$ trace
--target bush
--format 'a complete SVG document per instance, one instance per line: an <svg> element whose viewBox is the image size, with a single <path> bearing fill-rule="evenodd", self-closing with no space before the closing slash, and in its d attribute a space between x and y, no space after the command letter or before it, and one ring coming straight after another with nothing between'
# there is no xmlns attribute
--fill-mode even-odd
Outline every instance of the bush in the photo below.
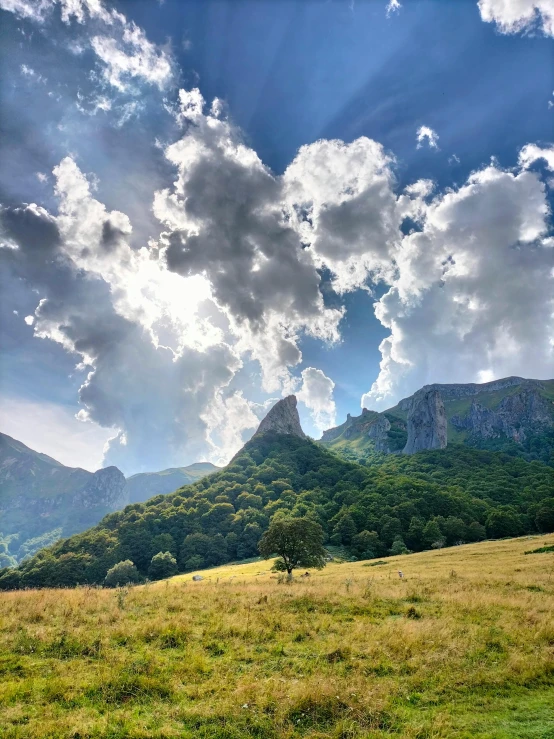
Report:
<svg viewBox="0 0 554 739"><path fill-rule="evenodd" d="M166 551L167 552L160 552L152 557L151 563L148 572L149 577L153 580L158 580L173 576L178 573L177 562L171 553Z"/></svg>
<svg viewBox="0 0 554 739"><path fill-rule="evenodd" d="M104 583L108 587L116 587L138 582L140 578L139 572L131 560L125 560L116 564L108 570Z"/></svg>

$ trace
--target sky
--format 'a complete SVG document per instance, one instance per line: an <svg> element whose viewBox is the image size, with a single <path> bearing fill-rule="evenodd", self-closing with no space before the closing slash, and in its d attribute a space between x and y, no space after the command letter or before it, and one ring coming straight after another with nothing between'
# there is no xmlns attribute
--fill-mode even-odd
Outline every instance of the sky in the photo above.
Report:
<svg viewBox="0 0 554 739"><path fill-rule="evenodd" d="M207 460L223 465L254 432L261 418L279 398L296 393L303 429L314 438L364 407L383 411L430 382L483 382L512 375L545 379L554 377L554 0L124 0L0 0L1 79L0 84L0 430L68 465L90 469L115 464L127 475Z"/></svg>

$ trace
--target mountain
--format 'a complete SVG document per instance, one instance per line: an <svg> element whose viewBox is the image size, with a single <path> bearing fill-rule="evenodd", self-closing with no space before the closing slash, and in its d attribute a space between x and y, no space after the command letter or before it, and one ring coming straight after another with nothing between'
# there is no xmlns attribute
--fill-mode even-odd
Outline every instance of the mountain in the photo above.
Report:
<svg viewBox="0 0 554 739"><path fill-rule="evenodd" d="M19 559L61 536L81 531L95 524L107 513L121 507L127 503L124 475L115 467L108 467L92 473L82 469L67 467L48 456L34 451L22 443L0 432L0 552L2 552L2 539L10 538L9 547L4 544L4 555Z"/></svg>
<svg viewBox="0 0 554 739"><path fill-rule="evenodd" d="M310 516L321 524L330 543L343 548L353 557L361 559L470 541L554 530L554 472L549 466L500 453L465 447L459 444L405 455L380 455L362 465L342 459L322 445L302 436L294 397L289 397L272 409L258 431L224 469L171 493L109 514L96 526L40 551L16 568L0 570L0 589L103 583L107 570L120 561L130 559L143 577L148 576L151 558L159 552L169 552L176 558L179 571L189 571L257 555L258 541L274 515ZM414 423L436 422L441 413L437 395L432 391L427 399L409 404ZM363 413L364 423L372 425L379 414ZM283 425L293 433L278 433Z"/></svg>
<svg viewBox="0 0 554 739"><path fill-rule="evenodd" d="M137 474L126 480L119 469L111 466L92 473L80 468L67 467L50 457L35 451L7 435L0 433L0 566L14 563L62 537L83 531L98 523L107 513L121 508L129 503L142 502L156 495L168 493L218 470L216 466L205 462L159 472Z"/></svg>
<svg viewBox="0 0 554 739"><path fill-rule="evenodd" d="M501 451L530 460L537 459L554 465L554 380L541 381L516 377L511 377L483 384L436 384L425 386L387 411L380 413L363 409L362 414L356 417L348 415L346 423L324 432L320 442L351 459L365 459L375 452L409 454L426 449L442 449L452 442L475 448Z"/></svg>
<svg viewBox="0 0 554 739"><path fill-rule="evenodd" d="M218 471L218 467L208 462L193 463L185 467L171 468L157 472L147 473L138 473L126 479L126 492L129 503L143 502L157 495L170 493L183 486L194 482L209 474Z"/></svg>

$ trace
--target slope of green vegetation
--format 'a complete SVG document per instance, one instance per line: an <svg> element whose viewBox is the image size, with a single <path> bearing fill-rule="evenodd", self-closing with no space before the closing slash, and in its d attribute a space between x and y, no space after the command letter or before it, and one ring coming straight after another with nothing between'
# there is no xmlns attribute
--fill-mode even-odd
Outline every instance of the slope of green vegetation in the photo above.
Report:
<svg viewBox="0 0 554 739"><path fill-rule="evenodd" d="M471 541L554 530L554 473L548 466L491 452L455 447L408 456L387 456L378 464L364 466L345 461L311 441L292 436L267 433L251 440L224 470L166 496L158 496L143 504L134 504L105 517L98 526L42 550L15 569L1 571L0 588L34 587L102 583L109 568L118 562L131 559L142 576L147 576L153 555L169 551L175 558L180 572L256 556L261 535L274 515L311 516L321 524L331 545L346 547L354 558L369 558Z"/></svg>

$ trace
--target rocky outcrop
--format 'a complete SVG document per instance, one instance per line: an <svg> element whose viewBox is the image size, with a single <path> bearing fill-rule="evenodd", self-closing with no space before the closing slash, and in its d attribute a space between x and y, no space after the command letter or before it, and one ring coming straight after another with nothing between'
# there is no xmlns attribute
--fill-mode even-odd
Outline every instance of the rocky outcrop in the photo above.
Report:
<svg viewBox="0 0 554 739"><path fill-rule="evenodd" d="M451 419L451 423L456 429L466 431L473 436L478 436L486 439L505 436L517 442L523 442L530 431L535 430L539 427L552 427L554 423L554 407L551 401L541 395L538 389L532 385L527 385L519 392L505 397L495 409L486 408L480 403L474 400L471 405L469 411L464 415L454 415Z"/></svg>
<svg viewBox="0 0 554 739"><path fill-rule="evenodd" d="M96 471L82 490L77 492L73 497L72 504L86 508L105 507L112 510L116 510L123 507L127 504L128 500L126 492L126 482L123 474L115 465Z"/></svg>
<svg viewBox="0 0 554 739"><path fill-rule="evenodd" d="M305 435L301 427L297 407L297 399L293 394L276 403L259 425L255 435L259 435L270 431L281 434L294 435L305 439Z"/></svg>
<svg viewBox="0 0 554 739"><path fill-rule="evenodd" d="M340 436L352 426L353 422L353 418L350 413L348 413L346 422L338 426L324 431L321 438L321 442L328 442L332 441Z"/></svg>
<svg viewBox="0 0 554 739"><path fill-rule="evenodd" d="M391 452L390 447L388 433L391 428L391 424L385 415L379 415L377 419L369 428L367 434L370 439L374 442L375 451L386 453Z"/></svg>
<svg viewBox="0 0 554 739"><path fill-rule="evenodd" d="M403 454L410 454L427 449L441 449L447 447L447 420L444 405L441 394L437 389L423 389L413 396L408 410L407 423L408 438L406 445L403 450Z"/></svg>
<svg viewBox="0 0 554 739"><path fill-rule="evenodd" d="M367 408L363 408L360 416L351 416L351 414L347 414L347 419L345 423L331 429L324 431L321 440L323 442L330 442L340 437L348 440L362 435L366 435L371 427L380 416L377 412L368 410Z"/></svg>

